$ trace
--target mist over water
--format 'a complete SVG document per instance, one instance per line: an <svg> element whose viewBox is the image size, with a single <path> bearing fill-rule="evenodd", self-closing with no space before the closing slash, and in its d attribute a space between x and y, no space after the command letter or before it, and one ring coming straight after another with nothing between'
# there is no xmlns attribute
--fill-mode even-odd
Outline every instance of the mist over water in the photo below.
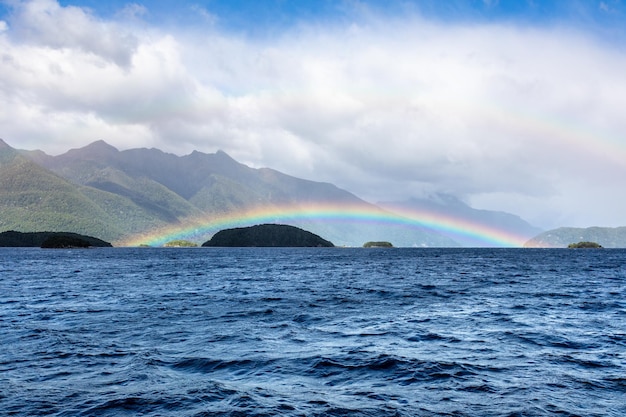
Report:
<svg viewBox="0 0 626 417"><path fill-rule="evenodd" d="M626 250L506 249L475 249L215 248L171 249L117 248L76 250L2 249L0 256L0 414L23 416L175 415L180 416L416 416L626 416Z"/></svg>

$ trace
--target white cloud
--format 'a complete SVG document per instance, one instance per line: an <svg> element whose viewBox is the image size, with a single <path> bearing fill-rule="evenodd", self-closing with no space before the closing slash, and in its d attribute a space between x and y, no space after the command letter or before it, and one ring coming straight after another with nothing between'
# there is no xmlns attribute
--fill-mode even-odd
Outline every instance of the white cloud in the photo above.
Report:
<svg viewBox="0 0 626 417"><path fill-rule="evenodd" d="M87 10L72 6L62 7L54 0L33 0L16 3L12 20L12 26L17 36L21 41L36 45L59 49L77 49L83 52L93 54L122 66L128 66L132 55L137 45L137 39L118 25L113 23L101 21L92 16Z"/></svg>
<svg viewBox="0 0 626 417"><path fill-rule="evenodd" d="M140 19L145 16L149 14L148 9L144 6L140 4L134 3L128 3L117 13L117 17L126 20L135 20Z"/></svg>
<svg viewBox="0 0 626 417"><path fill-rule="evenodd" d="M200 17L205 24L214 25L219 21L218 17L210 12L205 8L197 4L194 4L189 7L193 13Z"/></svg>
<svg viewBox="0 0 626 417"><path fill-rule="evenodd" d="M596 42L575 31L494 25L447 25L428 22L416 15L404 19L355 21L345 25L297 27L276 38L255 40L218 32L214 29L167 31L155 27L139 31L130 23L100 20L81 8L63 7L50 0L22 3L0 38L0 103L7 111L0 114L1 137L14 146L58 152L103 138L117 147L155 146L177 154L223 149L237 159L255 166L269 166L293 175L334 183L372 201L406 197L425 192L444 191L465 197L479 206L520 213L549 227L559 220L617 226L626 207L621 190L626 176L623 110L626 106L625 53ZM134 18L150 11L136 9Z"/></svg>

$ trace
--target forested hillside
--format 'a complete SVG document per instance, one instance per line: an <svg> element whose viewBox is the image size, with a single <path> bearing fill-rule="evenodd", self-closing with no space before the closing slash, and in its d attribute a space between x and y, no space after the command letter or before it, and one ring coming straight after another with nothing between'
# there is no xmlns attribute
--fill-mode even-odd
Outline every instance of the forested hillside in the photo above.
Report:
<svg viewBox="0 0 626 417"><path fill-rule="evenodd" d="M58 156L51 156L39 151L17 151L2 141L0 149L0 230L35 231L70 231L99 237L115 243L138 235L155 234L162 230L182 229L191 225L202 228L202 221L261 208L269 212L288 206L309 207L324 205L334 207L350 206L373 212L385 213L381 209L334 185L296 178L268 168L254 169L236 161L222 151L211 154L196 152L180 157L155 149L135 149L120 151L103 141L97 141L85 147L71 150ZM392 240L397 246L458 246L457 242L428 228L417 225L403 228L374 223L356 223L350 220L330 222L314 217L293 220L293 225L309 230L341 245L360 246L366 240ZM212 237L208 233L197 238L203 241Z"/></svg>

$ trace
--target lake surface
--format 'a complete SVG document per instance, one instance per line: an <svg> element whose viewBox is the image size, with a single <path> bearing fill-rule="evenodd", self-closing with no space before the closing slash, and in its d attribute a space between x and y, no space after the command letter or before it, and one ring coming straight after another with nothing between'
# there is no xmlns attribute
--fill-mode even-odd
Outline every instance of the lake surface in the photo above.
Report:
<svg viewBox="0 0 626 417"><path fill-rule="evenodd" d="M626 250L509 249L199 248L184 249L112 248L81 250L4 249L0 249L0 415L35 416L506 416L626 416Z"/></svg>

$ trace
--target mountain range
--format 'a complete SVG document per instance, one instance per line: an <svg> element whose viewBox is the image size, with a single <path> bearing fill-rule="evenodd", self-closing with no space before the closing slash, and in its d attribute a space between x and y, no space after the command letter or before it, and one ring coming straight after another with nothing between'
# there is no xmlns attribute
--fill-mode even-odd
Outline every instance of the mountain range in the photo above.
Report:
<svg viewBox="0 0 626 417"><path fill-rule="evenodd" d="M454 196L439 193L431 195L426 198L412 198L398 202L380 202L376 204L389 211L401 213L407 212L422 213L436 213L441 217L445 217L467 223L477 225L500 231L506 234L523 238L528 238L543 232L543 230L533 226L518 216L506 212L476 209L473 208ZM469 247L482 246L479 237L457 233L453 238L462 245L460 246Z"/></svg>
<svg viewBox="0 0 626 417"><path fill-rule="evenodd" d="M594 242L599 244L605 248L626 248L626 227L617 227L613 228L607 227L590 227L586 228L564 227L544 232L534 237L524 244L525 247L567 247L570 243L587 242Z"/></svg>
<svg viewBox="0 0 626 417"><path fill-rule="evenodd" d="M222 151L211 154L196 151L182 157L155 149L132 149L120 151L102 140L54 157L41 151L17 150L0 139L0 231L15 230L24 232L43 231L69 231L98 237L116 244L127 242L141 242L141 236L171 235L188 229L198 243L208 240L217 230L202 226L207 223L223 224L218 219L231 218L231 225L249 225L255 217L237 216L238 213L264 212L274 214L270 222L284 222L313 232L337 245L360 246L367 241L390 241L396 246L433 246L437 247L484 246L489 244L466 238L415 220L402 222L400 212L407 209L437 213L530 239L542 231L510 213L474 209L454 197L439 195L430 198L372 204L332 184L300 179L269 168L252 168L238 162ZM315 216L318 207L333 208L349 207L353 212L366 213L369 218L355 219L348 216ZM284 207L299 208L312 215L286 215Z"/></svg>

